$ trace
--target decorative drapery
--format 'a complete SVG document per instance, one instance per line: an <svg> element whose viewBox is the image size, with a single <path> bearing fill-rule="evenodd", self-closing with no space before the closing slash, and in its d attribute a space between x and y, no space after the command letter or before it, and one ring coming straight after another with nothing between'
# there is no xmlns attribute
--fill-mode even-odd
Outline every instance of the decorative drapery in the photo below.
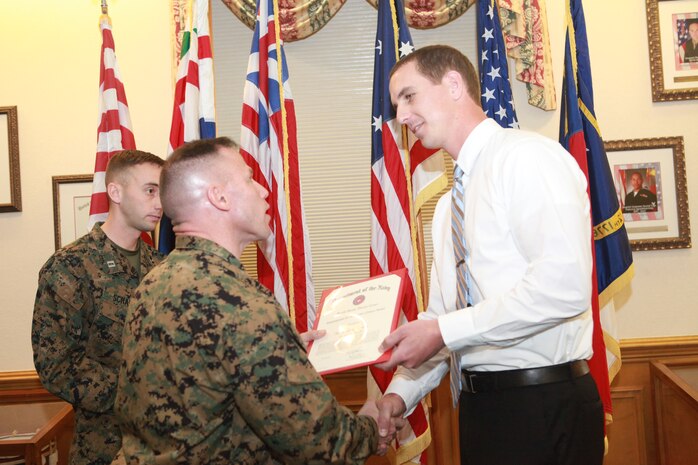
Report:
<svg viewBox="0 0 698 465"><path fill-rule="evenodd" d="M528 103L544 110L554 110L556 106L556 100L554 84L552 73L552 64L546 13L544 0L498 0L500 11L500 20L507 50L507 55L515 60L516 77L527 85Z"/></svg>
<svg viewBox="0 0 698 465"><path fill-rule="evenodd" d="M347 0L279 0L279 21L282 39L287 42L304 39L318 31L327 24L337 11L345 4ZM256 0L221 0L231 10L236 17L251 29L254 29L256 12Z"/></svg>
<svg viewBox="0 0 698 465"><path fill-rule="evenodd" d="M556 109L556 103L546 13L544 0L497 0L500 7L500 19L507 49L507 55L515 60L516 77L526 84L529 104L545 110ZM289 42L306 38L315 33L327 24L347 0L279 0L279 19L283 41ZM424 29L439 27L460 17L477 0L404 0L406 18L410 27ZM253 30L256 10L256 0L221 0L233 13L241 21ZM378 0L365 0L376 8ZM176 4L185 0L172 0Z"/></svg>
<svg viewBox="0 0 698 465"><path fill-rule="evenodd" d="M177 81L176 77L179 65L183 34L187 28L187 22L188 18L187 6L188 0L171 0L171 31L172 53L172 61L173 65L172 74L172 80L174 84Z"/></svg>
<svg viewBox="0 0 698 465"><path fill-rule="evenodd" d="M404 0L405 16L409 26L413 28L424 29L435 28L446 24L460 17L477 0ZM376 8L378 8L378 0L365 0Z"/></svg>

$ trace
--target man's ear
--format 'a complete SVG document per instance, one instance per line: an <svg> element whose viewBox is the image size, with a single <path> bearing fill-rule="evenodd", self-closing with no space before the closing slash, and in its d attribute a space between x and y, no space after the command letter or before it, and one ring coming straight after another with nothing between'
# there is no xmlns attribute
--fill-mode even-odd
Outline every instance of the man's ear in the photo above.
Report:
<svg viewBox="0 0 698 465"><path fill-rule="evenodd" d="M208 187L206 192L208 201L216 208L220 210L226 211L230 210L231 206L230 200L227 194L222 187L217 184L213 184Z"/></svg>
<svg viewBox="0 0 698 465"><path fill-rule="evenodd" d="M445 74L443 79L448 89L450 94L455 101L459 99L466 94L467 90L464 82L462 76L458 72L454 70L450 70Z"/></svg>
<svg viewBox="0 0 698 465"><path fill-rule="evenodd" d="M120 204L121 202L122 190L122 186L119 184L114 182L110 182L106 187L107 194L111 202L116 204Z"/></svg>

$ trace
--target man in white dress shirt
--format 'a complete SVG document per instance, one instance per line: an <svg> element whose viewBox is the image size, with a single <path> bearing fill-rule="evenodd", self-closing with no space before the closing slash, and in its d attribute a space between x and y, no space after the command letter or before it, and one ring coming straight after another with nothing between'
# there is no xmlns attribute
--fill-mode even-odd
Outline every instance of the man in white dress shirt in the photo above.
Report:
<svg viewBox="0 0 698 465"><path fill-rule="evenodd" d="M409 413L420 399L427 395L454 366L455 381L460 381L460 444L462 464L556 464L601 465L604 447L604 418L602 405L586 362L592 355L592 318L591 311L592 273L590 209L586 179L572 157L556 142L533 133L503 128L484 114L480 106L479 85L475 67L458 51L448 46L431 46L419 49L398 62L391 73L390 92L398 117L427 147L445 149L463 173L464 203L462 224L467 275L467 306L457 306L457 274L451 227L451 192L443 196L437 205L433 222L434 254L427 311L386 338L380 349L393 351L390 359L381 368L399 367L388 390L379 403L382 421Z"/></svg>

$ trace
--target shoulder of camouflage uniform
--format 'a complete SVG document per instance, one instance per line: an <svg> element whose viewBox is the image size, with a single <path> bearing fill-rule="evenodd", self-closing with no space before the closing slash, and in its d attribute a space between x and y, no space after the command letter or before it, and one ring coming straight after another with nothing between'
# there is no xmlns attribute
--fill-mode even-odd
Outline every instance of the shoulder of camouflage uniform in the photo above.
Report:
<svg viewBox="0 0 698 465"><path fill-rule="evenodd" d="M75 241L63 247L55 252L45 263L39 272L40 276L47 273L59 270L63 272L66 270L82 267L85 256L94 255L100 251L96 245L90 234L86 234Z"/></svg>
<svg viewBox="0 0 698 465"><path fill-rule="evenodd" d="M156 264L161 261L167 256L165 254L161 253L158 249L151 245L146 243L141 239L142 245L143 246L147 256L153 259Z"/></svg>

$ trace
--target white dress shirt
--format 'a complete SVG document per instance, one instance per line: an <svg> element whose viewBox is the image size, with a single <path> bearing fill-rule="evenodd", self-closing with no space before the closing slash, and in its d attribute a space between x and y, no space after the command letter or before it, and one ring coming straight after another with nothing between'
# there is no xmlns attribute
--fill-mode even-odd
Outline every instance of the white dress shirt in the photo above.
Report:
<svg viewBox="0 0 698 465"><path fill-rule="evenodd" d="M437 319L446 348L417 369L399 368L388 390L401 396L410 412L419 400L436 387L448 369L448 351L460 352L462 369L476 371L495 371L546 366L589 358L592 353L592 318L591 311L592 271L590 207L585 176L571 155L556 142L531 132L502 128L493 120L487 119L474 129L459 152L456 162L463 169L465 194L464 231L472 308L456 309L456 270L451 234L451 192L444 195L437 204L432 227L434 250L428 306L419 319Z"/></svg>

